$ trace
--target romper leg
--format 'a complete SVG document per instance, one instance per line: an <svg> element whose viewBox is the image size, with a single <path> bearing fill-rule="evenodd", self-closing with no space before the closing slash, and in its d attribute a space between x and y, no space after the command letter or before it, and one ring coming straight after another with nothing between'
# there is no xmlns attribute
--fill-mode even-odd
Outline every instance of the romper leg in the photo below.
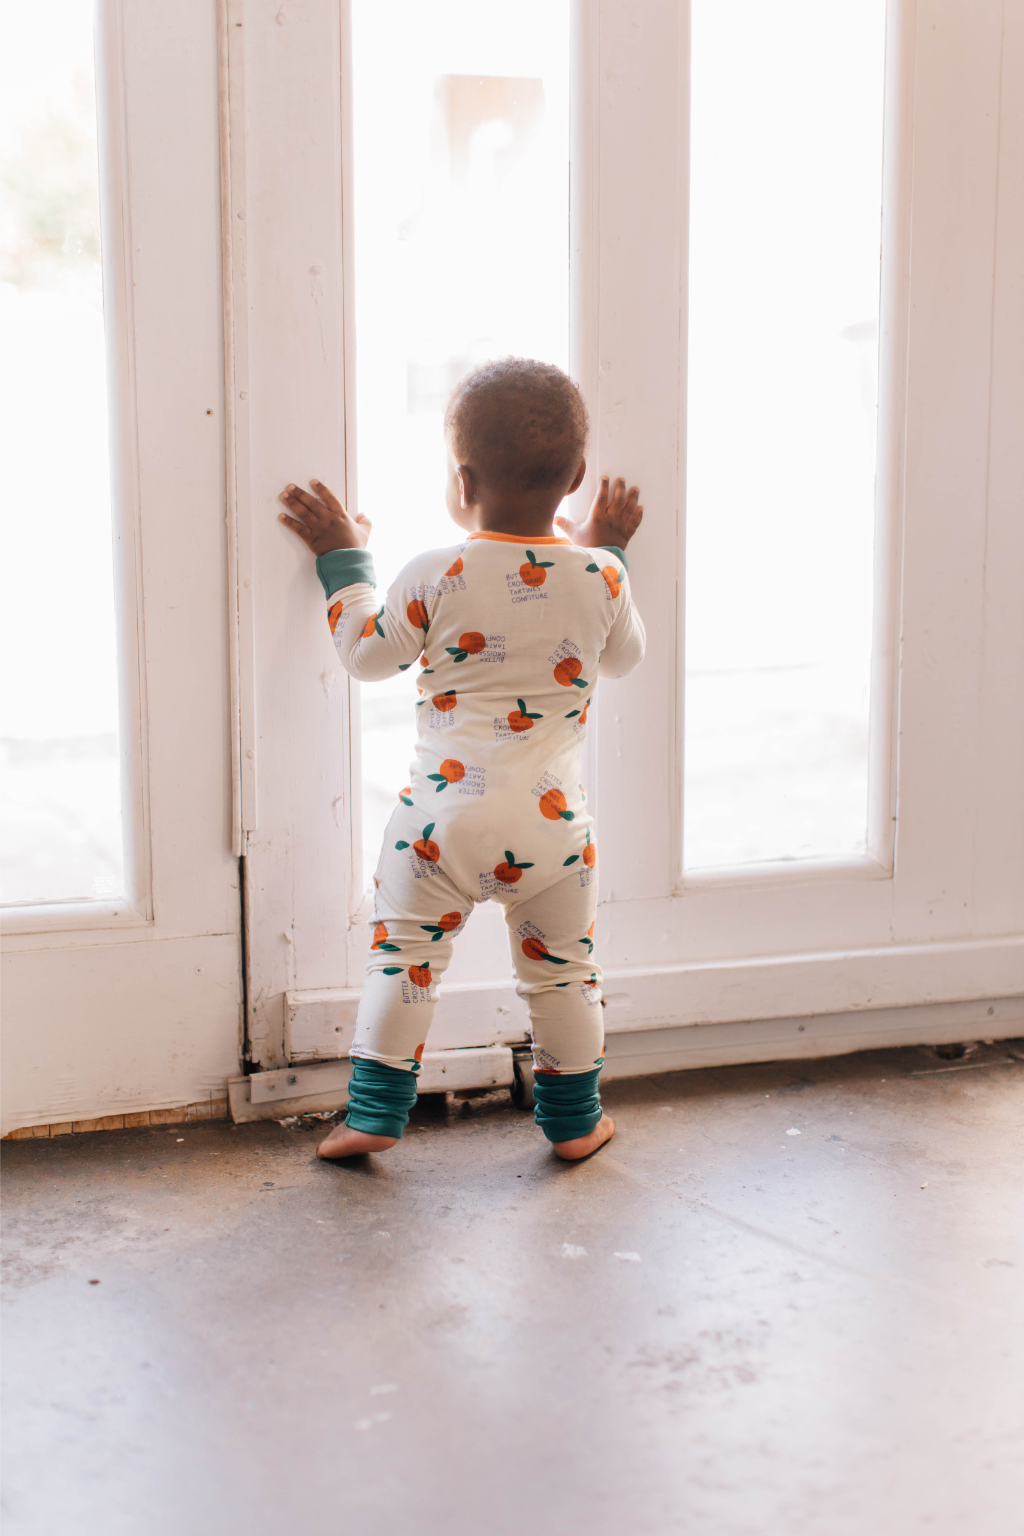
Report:
<svg viewBox="0 0 1024 1536"><path fill-rule="evenodd" d="M600 969L592 962L592 931L596 906L596 887L592 882L582 887L575 871L533 897L505 908L513 956L518 978L517 992L528 1000L533 1031L534 1079L538 1122L551 1141L565 1141L588 1134L601 1118L598 1078L603 1059L603 1029Z"/></svg>
<svg viewBox="0 0 1024 1536"><path fill-rule="evenodd" d="M375 1129L356 1122L380 1114L395 1114L394 1096L402 1097L402 1082L390 1074L401 1072L415 1079L435 1009L437 981L451 960L454 939L473 909L473 899L460 892L438 866L418 858L411 850L395 851L386 843L377 873L371 947L351 1055L371 1070L355 1067L353 1099L347 1121L358 1129ZM416 1090L411 1086L410 1106Z"/></svg>

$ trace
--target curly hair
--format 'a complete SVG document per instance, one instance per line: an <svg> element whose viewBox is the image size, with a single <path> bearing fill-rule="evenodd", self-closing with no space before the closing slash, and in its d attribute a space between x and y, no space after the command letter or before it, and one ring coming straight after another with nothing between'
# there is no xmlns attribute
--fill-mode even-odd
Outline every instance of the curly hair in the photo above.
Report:
<svg viewBox="0 0 1024 1536"><path fill-rule="evenodd" d="M445 430L457 462L471 468L484 485L520 491L552 489L569 480L581 462L588 442L589 424L587 409L576 385L559 367L535 360L510 357L486 363L462 379L453 392L445 412Z"/></svg>

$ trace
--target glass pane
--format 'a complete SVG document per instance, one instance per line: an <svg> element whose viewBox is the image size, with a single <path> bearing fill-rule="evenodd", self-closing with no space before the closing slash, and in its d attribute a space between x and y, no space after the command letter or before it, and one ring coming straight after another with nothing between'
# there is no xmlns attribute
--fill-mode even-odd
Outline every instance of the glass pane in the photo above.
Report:
<svg viewBox="0 0 1024 1536"><path fill-rule="evenodd" d="M353 8L358 508L375 523L370 543L380 584L388 584L413 554L459 537L444 507L443 411L449 391L464 373L486 359L513 353L568 366L568 0L521 0L514 5L445 0L426 6L419 0L354 0ZM415 738L411 674L362 688L364 843L367 884L376 865L383 829L406 782Z"/></svg>
<svg viewBox="0 0 1024 1536"><path fill-rule="evenodd" d="M0 238L0 313L4 359L0 401L2 525L2 871L0 889L4 903L112 897L123 890L115 639L108 463L91 0L49 0L45 6L3 6L5 40L0 67L0 149L5 210Z"/></svg>
<svg viewBox="0 0 1024 1536"><path fill-rule="evenodd" d="M884 23L884 0L693 0L691 200L688 420L684 862L690 868L857 853L866 841L868 691L871 632Z"/></svg>

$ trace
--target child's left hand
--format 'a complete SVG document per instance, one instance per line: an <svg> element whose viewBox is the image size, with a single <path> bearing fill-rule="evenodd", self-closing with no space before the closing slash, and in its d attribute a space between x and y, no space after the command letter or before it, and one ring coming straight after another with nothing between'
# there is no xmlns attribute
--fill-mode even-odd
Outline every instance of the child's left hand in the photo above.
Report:
<svg viewBox="0 0 1024 1536"><path fill-rule="evenodd" d="M358 549L366 546L372 525L363 515L352 518L340 502L322 482L314 479L309 482L319 496L313 496L294 485L287 486L278 499L295 515L279 514L279 520L299 536L315 555L320 556L337 549Z"/></svg>

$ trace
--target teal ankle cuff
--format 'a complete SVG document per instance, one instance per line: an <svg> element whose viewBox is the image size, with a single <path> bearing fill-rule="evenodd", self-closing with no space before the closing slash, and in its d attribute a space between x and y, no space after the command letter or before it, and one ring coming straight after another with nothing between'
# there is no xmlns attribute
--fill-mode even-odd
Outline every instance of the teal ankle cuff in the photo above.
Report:
<svg viewBox="0 0 1024 1536"><path fill-rule="evenodd" d="M401 1138L417 1093L417 1075L415 1071L395 1068L368 1058L353 1057L346 1122L349 1127L371 1134Z"/></svg>
<svg viewBox="0 0 1024 1536"><path fill-rule="evenodd" d="M534 1073L535 1120L551 1142L562 1142L588 1135L600 1121L602 1114L599 1086L600 1067L583 1073L562 1074Z"/></svg>

